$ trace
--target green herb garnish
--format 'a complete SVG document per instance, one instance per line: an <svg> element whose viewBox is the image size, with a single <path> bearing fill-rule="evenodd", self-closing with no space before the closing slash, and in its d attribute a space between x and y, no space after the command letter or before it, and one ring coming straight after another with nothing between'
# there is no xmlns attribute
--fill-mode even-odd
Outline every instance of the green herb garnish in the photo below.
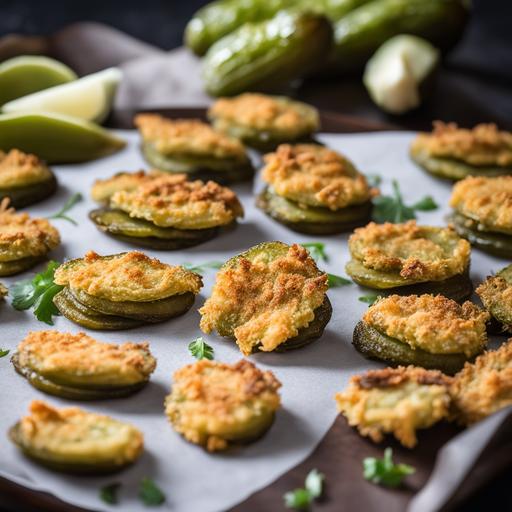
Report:
<svg viewBox="0 0 512 512"><path fill-rule="evenodd" d="M284 501L286 507L301 510L307 509L313 501L321 496L323 489L323 484L325 479L325 475L321 473L316 469L312 469L307 476L305 480L305 487L296 489L292 491L285 493L283 497Z"/></svg>
<svg viewBox="0 0 512 512"><path fill-rule="evenodd" d="M329 288L334 288L348 285L353 284L351 280L341 276L329 273L328 274L328 284Z"/></svg>
<svg viewBox="0 0 512 512"><path fill-rule="evenodd" d="M396 487L400 485L405 477L414 473L416 471L413 467L406 464L394 464L392 458L392 448L385 448L383 460L372 457L365 458L363 461L363 474L365 479L377 484L390 487Z"/></svg>
<svg viewBox="0 0 512 512"><path fill-rule="evenodd" d="M377 187L382 183L382 179L381 175L377 174L367 174L366 177L367 182L370 187Z"/></svg>
<svg viewBox="0 0 512 512"><path fill-rule="evenodd" d="M357 299L361 302L363 302L369 304L370 306L374 304L380 297L379 295L375 294L368 294L366 295L361 296Z"/></svg>
<svg viewBox="0 0 512 512"><path fill-rule="evenodd" d="M205 270L210 269L220 269L224 263L216 261L211 262L206 262L202 264L197 264L197 265L190 263L184 263L182 266L186 269L193 272L197 273L201 275L203 274Z"/></svg>
<svg viewBox="0 0 512 512"><path fill-rule="evenodd" d="M0 358L4 357L9 354L10 350L8 349L0 349Z"/></svg>
<svg viewBox="0 0 512 512"><path fill-rule="evenodd" d="M153 480L147 477L144 477L141 482L139 488L139 497L142 502L146 505L151 506L161 505L165 500L165 494L161 490L154 482Z"/></svg>
<svg viewBox="0 0 512 512"><path fill-rule="evenodd" d="M417 218L416 217L415 211L427 211L437 209L438 206L431 196L426 196L415 204L409 206L404 203L398 182L394 180L392 181L393 191L393 196L378 196L373 199L374 208L373 209L372 218L375 222L382 223L387 222L400 223Z"/></svg>
<svg viewBox="0 0 512 512"><path fill-rule="evenodd" d="M320 242L310 242L306 243L299 244L306 248L311 256L316 262L321 261L328 262L329 258L325 251L325 244Z"/></svg>
<svg viewBox="0 0 512 512"><path fill-rule="evenodd" d="M70 217L66 215L75 205L83 199L82 193L75 193L68 199L61 209L55 214L46 218L51 219L62 219L67 221L75 225L79 225L76 221Z"/></svg>
<svg viewBox="0 0 512 512"><path fill-rule="evenodd" d="M117 494L119 489L120 489L121 485L120 483L113 483L105 486L100 489L99 495L101 500L108 504L118 504L118 498Z"/></svg>
<svg viewBox="0 0 512 512"><path fill-rule="evenodd" d="M12 297L12 306L17 310L26 310L32 308L37 319L50 325L53 325L52 317L60 314L53 302L53 297L64 288L63 286L55 284L53 280L55 271L60 265L57 261L50 261L47 267L44 271L37 274L32 279L28 279L17 282L12 285L9 290Z"/></svg>
<svg viewBox="0 0 512 512"><path fill-rule="evenodd" d="M202 337L198 337L189 344L188 348L192 356L199 360L203 359L214 360L214 351L212 347L206 343Z"/></svg>

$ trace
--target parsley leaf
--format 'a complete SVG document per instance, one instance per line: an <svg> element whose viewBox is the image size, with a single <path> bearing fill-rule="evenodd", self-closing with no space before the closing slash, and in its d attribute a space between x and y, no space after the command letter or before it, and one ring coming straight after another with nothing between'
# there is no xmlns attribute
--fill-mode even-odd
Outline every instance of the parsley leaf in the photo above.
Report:
<svg viewBox="0 0 512 512"><path fill-rule="evenodd" d="M399 486L407 475L413 474L415 470L413 467L406 464L394 464L392 458L392 448L385 448L383 460L372 457L365 458L363 461L363 474L365 479L370 481L373 483L390 487L395 487Z"/></svg>
<svg viewBox="0 0 512 512"><path fill-rule="evenodd" d="M60 265L57 261L50 261L46 269L42 272L35 275L33 279L24 280L13 284L10 288L10 294L13 298L12 305L16 310L26 310L32 308L37 319L50 325L53 325L52 317L60 314L53 302L53 297L64 288L63 286L55 284L53 280L55 271Z"/></svg>
<svg viewBox="0 0 512 512"><path fill-rule="evenodd" d="M118 504L118 498L117 493L121 486L121 483L113 483L105 486L100 489L99 495L101 500L108 504Z"/></svg>
<svg viewBox="0 0 512 512"><path fill-rule="evenodd" d="M192 356L199 360L205 358L203 359L214 360L214 351L212 347L206 343L202 337L198 337L189 344L188 348Z"/></svg>
<svg viewBox="0 0 512 512"><path fill-rule="evenodd" d="M193 272L203 275L203 272L208 269L220 269L224 263L216 261L211 262L206 262L202 264L197 264L197 265L190 263L184 263L182 266L186 269Z"/></svg>
<svg viewBox="0 0 512 512"><path fill-rule="evenodd" d="M373 199L374 209L373 208L372 218L375 222L382 223L386 222L401 223L408 220L412 220L416 218L415 210L426 211L436 209L438 206L431 196L427 196L411 206L406 205L403 200L397 180L392 180L393 196L378 196Z"/></svg>
<svg viewBox="0 0 512 512"><path fill-rule="evenodd" d="M359 297L358 300L361 302L367 303L370 306L374 304L380 297L379 295L375 294L367 294L369 295L364 295Z"/></svg>
<svg viewBox="0 0 512 512"><path fill-rule="evenodd" d="M298 488L292 491L285 493L283 497L286 508L292 508L298 510L308 509L312 502L322 495L325 476L316 469L309 472L305 480L305 488Z"/></svg>
<svg viewBox="0 0 512 512"><path fill-rule="evenodd" d="M157 485L153 481L153 480L147 477L144 477L141 482L139 488L139 497L142 502L146 505L150 506L161 505L165 500L165 495Z"/></svg>
<svg viewBox="0 0 512 512"><path fill-rule="evenodd" d="M76 226L78 224L75 220L70 217L66 215L75 205L83 199L82 193L75 193L70 197L59 211L51 216L47 217L49 219L62 219L67 221L71 223Z"/></svg>
<svg viewBox="0 0 512 512"><path fill-rule="evenodd" d="M316 262L321 261L328 262L329 259L325 251L325 244L320 242L309 242L300 244L305 248L306 248L311 256Z"/></svg>
<svg viewBox="0 0 512 512"><path fill-rule="evenodd" d="M0 349L0 358L4 357L9 354L10 350L8 349Z"/></svg>
<svg viewBox="0 0 512 512"><path fill-rule="evenodd" d="M329 288L333 288L352 284L352 281L344 277L337 275L329 273L327 274L328 278L328 284Z"/></svg>

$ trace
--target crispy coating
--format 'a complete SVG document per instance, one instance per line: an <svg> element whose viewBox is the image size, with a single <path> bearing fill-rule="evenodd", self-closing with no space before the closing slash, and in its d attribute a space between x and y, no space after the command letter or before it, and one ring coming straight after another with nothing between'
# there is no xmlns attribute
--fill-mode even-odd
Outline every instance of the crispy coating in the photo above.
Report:
<svg viewBox="0 0 512 512"><path fill-rule="evenodd" d="M136 343L129 342L118 344L101 342L83 333L73 334L49 330L45 331L30 332L18 346L17 353L20 366L28 368L49 379L56 377L69 383L78 384L86 384L92 382L97 385L116 386L133 385L147 380L156 367L156 359L150 354L148 342Z"/></svg>
<svg viewBox="0 0 512 512"><path fill-rule="evenodd" d="M36 156L32 154L27 154L15 149L13 149L6 153L0 150L0 188L13 188L30 185L46 181L52 178L52 173L44 163Z"/></svg>
<svg viewBox="0 0 512 512"><path fill-rule="evenodd" d="M4 299L8 294L8 290L1 282L0 284L0 299Z"/></svg>
<svg viewBox="0 0 512 512"><path fill-rule="evenodd" d="M245 147L237 140L214 130L211 126L199 120L178 119L173 120L154 114L139 114L134 118L134 123L139 130L144 141L153 144L157 151L168 156L179 155L187 155L208 156L221 159L227 158L243 162L247 160Z"/></svg>
<svg viewBox="0 0 512 512"><path fill-rule="evenodd" d="M461 214L476 220L486 229L499 231L503 230L508 232L512 231L512 176L502 176L500 177L468 177L456 183L453 188L450 205Z"/></svg>
<svg viewBox="0 0 512 512"><path fill-rule="evenodd" d="M474 363L466 363L463 369L455 375L451 389L456 416L463 424L471 424L483 419L502 408L512 405L512 338L505 343L496 351L487 351L476 359Z"/></svg>
<svg viewBox="0 0 512 512"><path fill-rule="evenodd" d="M139 457L143 450L143 434L132 425L114 419L110 417L89 412L76 407L57 409L42 401L35 400L30 403L30 415L24 417L20 420L19 439L23 447L28 448L31 452L40 454L44 457L59 462L80 461L88 464L92 457L99 465L103 462L114 462L119 465L132 462Z"/></svg>
<svg viewBox="0 0 512 512"><path fill-rule="evenodd" d="M486 309L496 318L503 323L505 328L508 330L512 329L512 283L499 274L495 276L488 276L484 282L479 285L476 291Z"/></svg>
<svg viewBox="0 0 512 512"><path fill-rule="evenodd" d="M374 442L382 441L385 433L391 433L405 446L411 448L417 445L416 430L429 427L448 416L450 404L449 386L451 379L437 370L428 370L412 366L407 367L389 368L369 371L364 374L352 377L346 390L335 395L339 411L346 416L349 424L357 427L361 435L370 437Z"/></svg>
<svg viewBox="0 0 512 512"><path fill-rule="evenodd" d="M362 263L365 267L376 270L397 273L406 279L428 281L435 281L442 280L464 272L468 268L470 256L470 244L458 236L453 229L425 226L418 226L414 220L401 224L386 223L382 224L370 223L365 227L356 229L349 239L349 247L352 257Z"/></svg>
<svg viewBox="0 0 512 512"><path fill-rule="evenodd" d="M295 145L281 144L275 152L265 155L265 166L262 172L262 179L272 186L276 193L287 198L307 205L325 207L335 210L356 204L367 202L371 197L371 191L364 176L360 174L346 158L334 151L319 145L311 144L299 144Z"/></svg>
<svg viewBox="0 0 512 512"><path fill-rule="evenodd" d="M60 244L60 237L59 232L46 219L38 218L33 219L26 213L15 213L14 208L8 208L9 201L6 197L0 204L0 262L13 261L28 257L36 257L45 255Z"/></svg>
<svg viewBox="0 0 512 512"><path fill-rule="evenodd" d="M55 270L54 283L61 285L68 286L72 289L81 290L93 296L106 299L115 302L129 301L144 302L162 299L168 297L189 292L197 294L202 286L202 280L199 275L185 269L181 266L173 266L163 263L157 259L149 257L141 252L135 251L108 256L101 256L90 250L83 258L69 261L63 264Z"/></svg>
<svg viewBox="0 0 512 512"><path fill-rule="evenodd" d="M200 310L201 316L200 328L207 333L220 328L228 329L244 355L249 355L255 347L267 352L272 351L287 340L297 335L300 329L310 324L315 315L314 311L323 303L327 289L327 275L319 271L315 263L305 248L297 244L290 246L285 255L270 260L263 254L257 256L252 261L242 256L238 257L234 265L224 266L217 274L212 293Z"/></svg>
<svg viewBox="0 0 512 512"><path fill-rule="evenodd" d="M172 227L178 229L203 229L230 224L238 217L243 217L243 209L236 195L231 189L222 186L212 181L205 183L199 180L188 181L184 174L159 176L151 179L132 190L119 190L110 197L110 205L126 212L132 217L142 218L162 227Z"/></svg>
<svg viewBox="0 0 512 512"><path fill-rule="evenodd" d="M286 138L294 138L317 131L319 127L319 118L317 110L302 102L292 101L287 98L254 93L245 93L232 98L222 98L217 100L208 111L208 115L216 121L216 125L222 131L227 131L233 123L240 126L281 135Z"/></svg>
<svg viewBox="0 0 512 512"><path fill-rule="evenodd" d="M474 166L498 166L507 167L512 165L512 133L504 131L499 131L495 124L478 124L472 129L459 128L455 123L445 123L435 120L433 132L429 134L419 134L412 145L411 152L426 151L430 156L460 160Z"/></svg>
<svg viewBox="0 0 512 512"><path fill-rule="evenodd" d="M227 364L203 359L193 364L188 365L175 372L171 395L166 398L165 411L173 427L189 441L206 447L209 452L227 449L230 442L247 441L264 433L270 425L276 412L280 406L280 397L278 391L281 384L270 371L262 371L249 361L242 360L234 364Z"/></svg>
<svg viewBox="0 0 512 512"><path fill-rule="evenodd" d="M468 358L480 352L487 345L486 322L491 317L487 312L468 301L461 305L441 295L433 295L426 294L419 296L415 295L405 296L392 295L378 301L366 311L362 320L377 330L410 346L435 354L441 354L464 353Z"/></svg>

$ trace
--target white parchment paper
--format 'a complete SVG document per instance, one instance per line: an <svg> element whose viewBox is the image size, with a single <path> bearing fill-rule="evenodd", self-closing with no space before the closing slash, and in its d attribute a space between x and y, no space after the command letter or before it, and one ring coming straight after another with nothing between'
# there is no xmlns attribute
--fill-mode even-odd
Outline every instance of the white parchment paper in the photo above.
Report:
<svg viewBox="0 0 512 512"><path fill-rule="evenodd" d="M107 477L76 477L50 472L26 460L10 442L0 441L0 475L32 488L47 491L70 503L96 510L110 509L98 497L99 488L111 482L122 482L119 509L134 512L147 509L137 500L138 485L143 476L152 477L167 495L167 501L159 510L206 512L225 510L271 482L305 458L321 440L337 415L333 394L344 387L350 375L380 364L367 361L351 347L352 330L367 306L357 298L368 291L352 285L330 290L329 295L333 305L333 316L322 338L308 347L282 354L258 354L250 358L262 368L272 370L282 382L282 409L269 433L258 442L228 454L209 454L185 441L172 430L163 413L164 396L169 392L172 372L193 360L187 349L188 342L200 335L198 309L209 294L215 275L210 269L204 276L205 285L192 310L184 316L161 324L120 332L91 332L97 339L112 342L148 340L159 364L150 384L138 394L125 399L78 404L89 410L110 415L132 423L144 432L146 448L144 455L135 465L120 474ZM120 130L120 135L129 142L126 149L112 156L87 164L55 167L61 186L57 196L28 209L32 215L48 215L57 211L72 193L80 190L86 199L72 210L72 216L80 222L78 228L62 220L53 221L62 234L63 244L51 256L58 261L83 256L90 248L103 255L121 252L133 248L98 232L86 215L95 206L88 196L92 181L122 170L133 171L146 167L139 152L137 134ZM392 178L398 178L407 203L412 203L429 193L442 206L438 211L419 213L419 220L424 224L443 225L451 186L422 173L408 158L408 146L414 134L388 132L375 134L325 135L321 139L353 160L360 170L369 174L378 173L383 177L382 190L389 193ZM167 263L222 261L262 241L279 240L289 242L325 241L330 261L322 267L333 273L345 275L344 266L348 259L347 236L311 237L294 233L272 221L255 208L252 185L234 186L247 214L236 230L197 247L177 252L146 251ZM31 399L43 399L58 406L71 406L73 402L47 396L34 389L14 371L8 357L0 359L1 395L0 432L4 433L26 412ZM28 331L49 328L33 318L32 312L17 312L6 303L0 306L0 346L13 351ZM472 255L472 277L475 283L507 263L476 251ZM214 347L216 360L236 362L242 356L233 343L212 335L205 338ZM73 332L84 330L60 316L54 325L57 330ZM6 285L27 275L1 279ZM255 189L261 189L261 183L256 182Z"/></svg>

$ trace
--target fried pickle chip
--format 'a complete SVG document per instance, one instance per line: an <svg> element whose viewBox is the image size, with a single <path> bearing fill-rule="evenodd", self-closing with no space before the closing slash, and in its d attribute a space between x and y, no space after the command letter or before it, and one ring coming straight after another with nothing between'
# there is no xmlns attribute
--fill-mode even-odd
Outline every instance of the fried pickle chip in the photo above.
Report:
<svg viewBox="0 0 512 512"><path fill-rule="evenodd" d="M382 441L385 434L391 433L406 447L411 448L417 445L416 430L428 428L449 415L450 401L449 386L452 379L437 371L408 366L408 367L389 368L368 371L364 374L352 377L346 390L336 394L338 409L346 418L350 425L358 428L361 435L370 437L374 442Z"/></svg>
<svg viewBox="0 0 512 512"><path fill-rule="evenodd" d="M509 265L493 276L488 276L484 282L480 284L476 291L484 306L489 312L502 326L505 331L511 332L512 328L512 265Z"/></svg>
<svg viewBox="0 0 512 512"><path fill-rule="evenodd" d="M451 391L456 416L462 424L471 424L483 419L502 408L512 405L512 339L510 339L497 350L488 351L478 357L474 363L467 363L461 371L454 377Z"/></svg>
<svg viewBox="0 0 512 512"><path fill-rule="evenodd" d="M52 469L65 472L96 474L117 471L134 462L143 452L143 437L141 432L131 425L106 416L86 411L75 407L69 408L57 409L42 401L34 400L30 406L30 414L22 418L9 432L11 440L29 457L35 461Z"/></svg>
<svg viewBox="0 0 512 512"><path fill-rule="evenodd" d="M32 154L27 154L15 149L13 149L6 153L0 150L0 189L6 189L19 187L41 183L53 179L53 174L47 166L36 156Z"/></svg>
<svg viewBox="0 0 512 512"><path fill-rule="evenodd" d="M260 437L269 429L280 406L280 397L278 391L281 384L270 371L262 371L249 361L242 360L234 364L227 364L203 359L193 364L185 366L175 373L171 392L165 400L165 412L174 429L190 442L203 446L210 452L225 450L231 445L250 442Z"/></svg>

